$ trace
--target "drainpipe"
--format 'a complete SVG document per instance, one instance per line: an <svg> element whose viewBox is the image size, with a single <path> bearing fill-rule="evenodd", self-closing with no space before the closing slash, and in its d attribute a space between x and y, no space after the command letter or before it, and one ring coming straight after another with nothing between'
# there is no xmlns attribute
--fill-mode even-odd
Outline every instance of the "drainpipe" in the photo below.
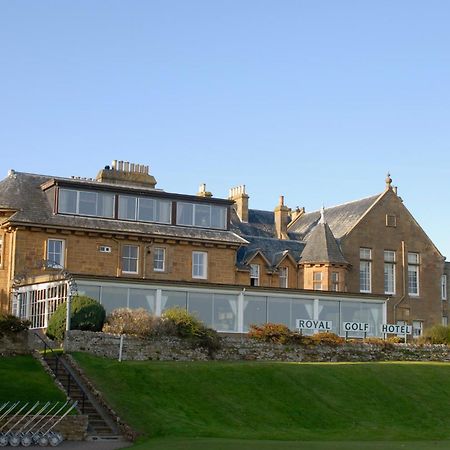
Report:
<svg viewBox="0 0 450 450"><path fill-rule="evenodd" d="M396 323L397 316L396 311L397 313L397 307L405 300L406 296L407 283L406 262L406 258L405 243L403 240L401 244L402 246L402 295L401 297L393 307L394 323Z"/></svg>

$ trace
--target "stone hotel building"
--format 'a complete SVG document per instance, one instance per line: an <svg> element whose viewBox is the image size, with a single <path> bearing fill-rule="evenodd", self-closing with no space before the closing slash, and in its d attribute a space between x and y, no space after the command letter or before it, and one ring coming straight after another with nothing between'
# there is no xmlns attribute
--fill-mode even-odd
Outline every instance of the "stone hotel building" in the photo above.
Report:
<svg viewBox="0 0 450 450"><path fill-rule="evenodd" d="M447 322L449 264L407 209L388 176L383 191L371 197L312 212L286 207L282 196L272 212L249 209L249 197L244 186L232 188L228 199L215 198L202 184L197 195L172 193L156 188L156 181L146 166L119 161L99 171L95 179L74 177L70 178L23 173L11 170L0 184L0 306L2 311L28 318L34 328L45 328L55 308L76 292L88 295L102 303L108 312L118 307L145 308L158 315L169 307L180 306L194 312L207 324L222 332L245 333L251 323L284 323L294 330L297 319L330 320L334 332L344 335L343 322L362 322L370 324L369 335L381 335L381 323L410 324L416 337L428 326Z"/></svg>

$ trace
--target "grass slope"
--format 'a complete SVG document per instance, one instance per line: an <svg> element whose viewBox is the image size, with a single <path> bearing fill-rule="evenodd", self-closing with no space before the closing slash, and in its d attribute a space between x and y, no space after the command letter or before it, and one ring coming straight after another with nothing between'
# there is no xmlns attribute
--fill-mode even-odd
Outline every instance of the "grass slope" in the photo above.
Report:
<svg viewBox="0 0 450 450"><path fill-rule="evenodd" d="M0 402L24 400L30 401L60 401L65 400L64 394L56 387L51 378L43 369L41 365L32 356L17 356L13 357L0 357Z"/></svg>
<svg viewBox="0 0 450 450"><path fill-rule="evenodd" d="M147 437L205 437L243 439L299 441L303 440L330 441L388 441L441 440L450 439L450 365L437 363L381 363L337 364L237 363L209 362L204 363L162 362L117 362L79 353L75 357L122 417Z"/></svg>

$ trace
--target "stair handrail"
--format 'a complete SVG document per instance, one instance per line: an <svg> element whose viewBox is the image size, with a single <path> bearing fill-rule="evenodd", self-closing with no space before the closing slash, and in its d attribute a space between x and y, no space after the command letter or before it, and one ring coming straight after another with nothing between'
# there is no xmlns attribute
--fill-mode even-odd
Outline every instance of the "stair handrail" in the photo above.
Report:
<svg viewBox="0 0 450 450"><path fill-rule="evenodd" d="M67 394L70 398L71 383L74 382L82 393L81 406L80 410L82 414L84 414L85 400L88 398L85 392L85 390L78 381L67 368L62 359L61 360L61 364L65 367L68 378ZM37 333L33 331L33 334L41 340L44 345L44 359L46 359L47 351L47 347L55 358L56 361L54 373L57 379L58 377L58 373L60 362L60 357L56 351L55 353L49 344Z"/></svg>

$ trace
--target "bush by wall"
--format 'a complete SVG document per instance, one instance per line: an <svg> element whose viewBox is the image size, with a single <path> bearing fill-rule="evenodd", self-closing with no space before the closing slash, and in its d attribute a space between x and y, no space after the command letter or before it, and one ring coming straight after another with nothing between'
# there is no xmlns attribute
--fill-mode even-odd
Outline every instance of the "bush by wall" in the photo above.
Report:
<svg viewBox="0 0 450 450"><path fill-rule="evenodd" d="M29 321L21 319L17 317L12 315L8 315L0 314L0 337L7 335L13 335L19 333L23 331L28 330L30 323Z"/></svg>
<svg viewBox="0 0 450 450"><path fill-rule="evenodd" d="M74 296L71 302L71 317L70 328L75 330L96 331L101 331L106 315L104 308L98 301L86 296ZM67 305L63 302L56 310L50 318L46 334L52 339L63 340L66 326L66 311Z"/></svg>
<svg viewBox="0 0 450 450"><path fill-rule="evenodd" d="M102 331L107 333L132 335L145 338L151 335L157 327L159 320L158 318L152 315L146 310L142 308L137 309L123 308L117 308L110 313L107 317Z"/></svg>
<svg viewBox="0 0 450 450"><path fill-rule="evenodd" d="M420 342L424 343L439 344L450 344L450 328L446 326L440 325L436 325L429 328L425 330L424 336L420 337Z"/></svg>
<svg viewBox="0 0 450 450"><path fill-rule="evenodd" d="M205 326L197 317L184 309L179 307L176 307L165 310L162 315L162 327L165 328L166 335L172 333L177 337L190 339L194 345L206 348L210 354L211 354L218 350L222 344L218 333L214 330Z"/></svg>

